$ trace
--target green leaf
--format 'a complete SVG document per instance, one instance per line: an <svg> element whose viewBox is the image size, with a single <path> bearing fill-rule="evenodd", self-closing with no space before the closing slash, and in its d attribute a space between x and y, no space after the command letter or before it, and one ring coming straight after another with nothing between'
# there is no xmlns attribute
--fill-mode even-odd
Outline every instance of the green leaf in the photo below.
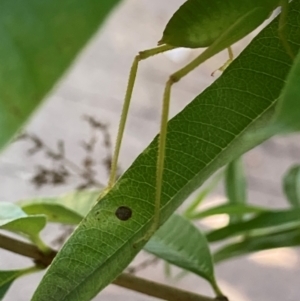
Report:
<svg viewBox="0 0 300 301"><path fill-rule="evenodd" d="M222 76L168 123L168 131L164 177L163 178L160 222L162 225L184 201L194 191L218 169L228 163L259 143L261 140L247 139L248 133L258 130L269 122L273 115L275 104L290 68L291 60L282 47L277 35L278 22L274 21L256 37L250 45L225 71ZM79 225L52 263L34 295L32 301L84 301L92 298L119 275L141 249L145 242L141 241L153 223L157 151L157 136L118 181L114 187L97 203ZM292 29L287 39L296 47L300 42L300 0L294 0L290 6L288 29ZM125 221L119 220L114 212L122 205L133 211L131 217Z"/></svg>
<svg viewBox="0 0 300 301"><path fill-rule="evenodd" d="M256 206L244 205L236 204L238 205L230 204L226 204L211 208L201 212L199 212L189 216L190 219L200 219L211 216L215 215L224 214L233 215L239 217L241 217L247 214L260 213L264 212L269 211L269 209Z"/></svg>
<svg viewBox="0 0 300 301"><path fill-rule="evenodd" d="M55 204L51 199L44 199L35 201L34 202L30 201L25 205L22 206L22 209L27 213L32 215L37 214L43 214L47 216L47 220L50 222L65 224L72 225L77 225L82 220L83 216L59 204Z"/></svg>
<svg viewBox="0 0 300 301"><path fill-rule="evenodd" d="M228 202L232 204L246 204L246 181L244 173L243 166L242 158L237 158L228 164L225 174L225 184L226 194L228 198ZM241 220L243 216L241 215L237 216L231 213L230 218L231 223L237 222Z"/></svg>
<svg viewBox="0 0 300 301"><path fill-rule="evenodd" d="M117 4L120 0L63 0L29 0L25 1L19 0L2 0L0 4L0 38L1 42L0 51L1 62L0 69L0 150L8 142L20 127L24 123L68 67L82 48L97 29L111 9Z"/></svg>
<svg viewBox="0 0 300 301"><path fill-rule="evenodd" d="M281 227L281 228L296 225L294 224L300 225L300 209L294 209L290 210L286 210L270 212L266 212L259 214L255 217L249 220L242 222L235 223L222 228L211 232L207 234L207 238L209 242L218 241L230 237L242 234L248 231L257 230L267 228Z"/></svg>
<svg viewBox="0 0 300 301"><path fill-rule="evenodd" d="M19 277L24 275L27 274L32 273L39 270L37 267L32 267L28 268L19 270L0 271L0 300L2 300L13 282L15 280Z"/></svg>
<svg viewBox="0 0 300 301"><path fill-rule="evenodd" d="M24 211L28 214L32 215L39 214L43 214L47 216L48 221L58 223L66 224L77 225L88 212L96 202L97 198L99 197L100 191L80 191L67 194L59 197L49 198L42 198L30 200L22 201L18 203Z"/></svg>
<svg viewBox="0 0 300 301"><path fill-rule="evenodd" d="M221 295L220 290L218 287L215 279L212 259L207 241L205 237L198 228L197 228L188 220L178 215L173 214L165 224L160 228L146 245L144 249L148 252L173 264L196 274L210 282L217 295Z"/></svg>
<svg viewBox="0 0 300 301"><path fill-rule="evenodd" d="M39 236L39 232L45 227L46 223L46 215L27 215L21 208L14 204L6 202L0 202L0 229L10 231L24 236L31 240L35 244L43 251L47 252L49 250L47 246L44 245Z"/></svg>
<svg viewBox="0 0 300 301"><path fill-rule="evenodd" d="M291 167L285 175L283 181L284 191L286 195L288 200L293 207L299 208L300 206L300 166L298 165L294 165L296 166Z"/></svg>
<svg viewBox="0 0 300 301"><path fill-rule="evenodd" d="M6 202L0 202L0 228L6 230L18 233L24 234L30 237L34 237L45 227L46 223L46 217L43 215L27 215L21 208L14 204Z"/></svg>
<svg viewBox="0 0 300 301"><path fill-rule="evenodd" d="M258 5L258 1L248 0L242 2L234 0L221 1L201 0L188 0L178 9L169 21L163 33L163 37L158 44L168 44L173 46L193 48L205 47L209 47L219 38L225 34L226 38L222 45L224 49L230 46L253 31L267 19L275 8L279 6L279 1L265 1Z"/></svg>
<svg viewBox="0 0 300 301"><path fill-rule="evenodd" d="M214 255L214 262L216 263L238 256L244 255L253 252L277 248L299 246L300 244L300 231L299 227L289 230L281 231L274 233L266 233L265 235L257 236L248 236L240 242L229 244L217 251Z"/></svg>

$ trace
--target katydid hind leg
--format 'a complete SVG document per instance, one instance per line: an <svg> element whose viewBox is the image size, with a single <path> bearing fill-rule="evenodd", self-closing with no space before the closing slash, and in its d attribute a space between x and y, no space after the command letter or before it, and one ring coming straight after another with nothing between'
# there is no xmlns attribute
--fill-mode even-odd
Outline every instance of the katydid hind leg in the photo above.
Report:
<svg viewBox="0 0 300 301"><path fill-rule="evenodd" d="M167 133L167 127L169 111L170 104L171 90L172 85L177 82L186 75L215 54L215 52L210 50L208 47L203 53L184 67L171 75L165 86L162 105L162 109L160 130L160 134L158 140L158 152L156 172L156 189L155 193L154 214L153 221L151 226L142 239L140 239L137 243L144 240L146 241L155 233L159 226L160 222L160 214L161 198L163 178L163 174L165 158L165 153Z"/></svg>
<svg viewBox="0 0 300 301"><path fill-rule="evenodd" d="M132 96L134 86L138 69L139 62L157 54L165 52L175 48L175 47L168 45L161 46L139 52L139 54L135 57L133 62L131 68L128 80L128 83L122 109L118 130L114 151L112 159L111 168L110 174L107 187L103 191L98 200L102 199L105 194L110 191L116 181L118 165L118 161L122 142L125 128L128 114Z"/></svg>

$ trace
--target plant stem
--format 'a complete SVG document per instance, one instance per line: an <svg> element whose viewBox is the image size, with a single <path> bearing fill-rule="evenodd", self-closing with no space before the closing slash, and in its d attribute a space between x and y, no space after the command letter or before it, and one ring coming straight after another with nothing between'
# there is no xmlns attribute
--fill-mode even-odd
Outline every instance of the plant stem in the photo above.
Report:
<svg viewBox="0 0 300 301"><path fill-rule="evenodd" d="M134 274L142 270L143 270L149 266L158 263L159 259L159 258L154 256L146 260L135 266L130 267L130 265L126 270L126 272L130 274Z"/></svg>
<svg viewBox="0 0 300 301"><path fill-rule="evenodd" d="M151 281L134 276L126 273L123 273L115 280L112 283L116 285L154 297L169 301L179 301L183 300L188 301L213 301L218 300L213 298L204 296L189 292ZM45 267L45 268L49 266L54 258L57 254L57 251L51 249L51 253L47 254L42 253L37 247L31 244L14 239L15 238L8 237L0 233L0 248L34 259L37 264Z"/></svg>
<svg viewBox="0 0 300 301"><path fill-rule="evenodd" d="M19 254L33 259L39 265L45 266L45 267L49 266L52 261L56 255L58 253L57 252L53 250L47 252L47 254L42 253L37 247L31 244L17 240L13 238L4 235L0 233L0 248Z"/></svg>
<svg viewBox="0 0 300 301"><path fill-rule="evenodd" d="M130 274L122 273L113 283L113 284L133 290L147 295L159 298L164 300L171 301L213 301L216 299L200 295L189 292L165 285L147 280L134 276Z"/></svg>
<svg viewBox="0 0 300 301"><path fill-rule="evenodd" d="M37 246L40 251L44 254L51 254L53 250L42 241L39 235L33 235L35 236L31 236L30 238L33 244Z"/></svg>

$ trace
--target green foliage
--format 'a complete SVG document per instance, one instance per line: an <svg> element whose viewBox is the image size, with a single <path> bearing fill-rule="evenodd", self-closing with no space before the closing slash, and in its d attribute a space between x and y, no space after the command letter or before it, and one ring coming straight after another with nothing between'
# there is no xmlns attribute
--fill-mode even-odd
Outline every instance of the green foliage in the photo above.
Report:
<svg viewBox="0 0 300 301"><path fill-rule="evenodd" d="M278 230L298 226L300 225L300 209L294 209L290 210L285 210L270 212L264 212L259 214L253 218L248 220L244 222L239 222L232 224L220 229L210 232L207 236L208 241L211 242L220 240L245 233L249 231L258 230L271 229Z"/></svg>
<svg viewBox="0 0 300 301"><path fill-rule="evenodd" d="M74 225L77 225L88 212L92 207L95 203L100 191L80 191L60 196L62 197L42 198L36 199L19 202L19 204L24 211L28 214L32 215L39 214L43 214L47 216L48 221L58 223Z"/></svg>
<svg viewBox="0 0 300 301"><path fill-rule="evenodd" d="M299 83L300 71L300 54L299 52L296 58L287 78L286 84L280 96L274 120L271 124L265 131L274 134L285 134L300 131L300 87Z"/></svg>
<svg viewBox="0 0 300 301"><path fill-rule="evenodd" d="M211 181L202 189L201 190L196 197L191 203L185 211L183 215L190 219L193 219L196 214L197 216L198 209L207 196L214 190L220 181L223 177L223 173L217 173L216 175L212 177Z"/></svg>
<svg viewBox="0 0 300 301"><path fill-rule="evenodd" d="M40 246L39 232L45 227L46 223L46 217L43 215L28 215L23 211L18 206L11 203L1 202L0 205L0 229L7 230L19 234L23 235L28 238L33 242L37 243L43 250L44 248L41 244Z"/></svg>
<svg viewBox="0 0 300 301"><path fill-rule="evenodd" d="M247 134L267 124L273 115L274 107L291 65L290 58L283 49L276 33L279 24L274 20L232 64L219 79L194 100L181 112L169 122L162 196L161 224L166 221L181 203L213 173L219 168L261 142L260 139L246 139ZM80 224L53 262L33 297L33 301L52 300L89 300L114 279L132 260L145 243L140 241L151 225L154 210L153 197L155 193L155 175L157 152L157 137L125 173L110 192L95 206ZM300 44L299 1L293 1L288 23L293 24L293 31L289 33L289 40L294 46ZM121 206L127 206L132 212L132 217L126 221L119 220L114 213Z"/></svg>
<svg viewBox="0 0 300 301"><path fill-rule="evenodd" d="M13 271L0 271L0 299L1 301L4 297L6 293L15 279L19 277L20 273L20 270L17 270Z"/></svg>
<svg viewBox="0 0 300 301"><path fill-rule="evenodd" d="M201 0L188 0L178 9L168 23L164 31L160 44L167 44L180 47L196 48L207 47L213 45L220 39L222 43L219 51L230 46L248 34L256 28L269 17L270 13L279 5L279 0L260 1L258 0L243 0L243 2L232 0L221 1Z"/></svg>
<svg viewBox="0 0 300 301"><path fill-rule="evenodd" d="M20 270L13 270L11 271L0 271L0 300L2 300L9 288L15 279L18 278L20 274Z"/></svg>
<svg viewBox="0 0 300 301"><path fill-rule="evenodd" d="M2 300L13 282L13 281L22 276L26 274L29 274L38 270L38 268L34 267L30 267L32 268L29 268L17 270L1 271L0 269L0 300Z"/></svg>
<svg viewBox="0 0 300 301"><path fill-rule="evenodd" d="M259 213L269 211L267 208L264 208L255 206L236 204L238 205L230 204L225 204L223 205L222 205L198 212L196 212L193 214L189 215L190 220L191 219L201 219L210 216L221 214L226 214L231 216L233 215L239 218L239 219L243 216L247 214Z"/></svg>
<svg viewBox="0 0 300 301"><path fill-rule="evenodd" d="M206 239L199 229L186 219L178 215L173 214L169 219L155 234L152 238L146 245L144 249L160 258L196 274L210 282L217 295L222 295L215 278L212 258L210 252Z"/></svg>
<svg viewBox="0 0 300 301"><path fill-rule="evenodd" d="M26 122L33 111L42 101L45 96L66 70L82 48L103 21L108 12L117 4L120 0L68 0L64 1L58 0L30 0L26 1L18 0L1 0L0 5L0 36L1 40L0 53L1 60L0 75L0 150L8 142L19 128Z"/></svg>
<svg viewBox="0 0 300 301"><path fill-rule="evenodd" d="M273 231L267 232L261 235L248 235L239 241L234 243L231 243L220 249L214 254L214 262L216 263L235 257L247 254L252 252L270 249L277 248L299 246L300 244L300 230L298 226L291 229L272 232Z"/></svg>
<svg viewBox="0 0 300 301"><path fill-rule="evenodd" d="M242 157L232 161L226 168L225 181L226 194L228 198L228 202L232 204L242 204L246 203L246 182L243 167ZM233 214L230 217L230 221L234 223L235 222L240 220L240 217Z"/></svg>
<svg viewBox="0 0 300 301"><path fill-rule="evenodd" d="M5 202L0 202L0 229L10 231L26 237L44 253L51 251L40 239L39 234L48 221L64 224L79 225L74 233L55 258L34 295L32 301L89 300L118 276L142 248L171 263L207 279L213 287L217 295L221 295L214 274L213 262L207 242L218 242L230 238L228 242L214 253L215 262L256 251L279 247L300 245L299 179L299 166L292 168L285 177L284 188L292 209L273 211L269 209L246 204L246 184L239 157L244 153L275 133L285 133L299 130L299 54L293 63L278 37L278 20L275 20L257 36L247 49L237 58L218 80L197 97L181 112L168 123L168 129L160 222L162 227L147 244L142 239L151 226L153 218L158 137L151 143L100 202L95 204L100 191L83 191L54 198L41 198L19 202L21 207ZM0 68L0 149L8 142L60 77L118 0L46 1L29 0L26 4L19 0L4 0L0 5L1 13L0 35L2 39L0 54L3 59ZM218 51L238 40L254 29L265 20L271 11L279 5L279 1L271 0L263 2L247 0L242 3L232 0L218 1L218 7L214 1L188 0L171 19L166 28L161 43L187 47L209 46L218 39ZM180 205L213 174L226 164L226 188L229 203L205 210L199 210L200 204L219 181L219 175L197 197L185 212L185 218L173 214ZM287 39L297 53L300 43L300 0L293 0L288 17ZM220 229L204 234L187 219L200 219L217 214L227 214L231 220L230 224ZM24 274L36 271L35 267L17 271L0 271L0 301L14 280ZM119 219L115 212L121 207L126 207L132 215L126 220ZM219 25L209 23L212 18L218 19ZM274 116L277 98L280 104Z"/></svg>
<svg viewBox="0 0 300 301"><path fill-rule="evenodd" d="M299 208L300 206L300 166L298 165L294 165L296 166L291 167L285 175L283 181L284 191L288 200L293 207Z"/></svg>

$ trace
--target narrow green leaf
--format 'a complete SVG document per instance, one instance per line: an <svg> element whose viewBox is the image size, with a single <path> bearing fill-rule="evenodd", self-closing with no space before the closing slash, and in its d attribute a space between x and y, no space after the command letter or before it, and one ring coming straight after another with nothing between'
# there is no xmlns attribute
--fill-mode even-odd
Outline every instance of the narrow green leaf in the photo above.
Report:
<svg viewBox="0 0 300 301"><path fill-rule="evenodd" d="M269 209L256 206L244 205L236 204L238 205L230 204L226 204L211 208L201 212L199 212L189 216L190 219L200 219L211 216L215 215L224 214L233 215L238 217L242 217L244 215L249 214L260 213L269 211Z"/></svg>
<svg viewBox="0 0 300 301"><path fill-rule="evenodd" d="M293 207L299 208L300 206L300 166L298 165L294 165L296 166L291 167L285 175L283 181L284 191L288 200Z"/></svg>
<svg viewBox="0 0 300 301"><path fill-rule="evenodd" d="M196 197L185 211L184 214L185 217L190 218L190 217L195 215L199 206L210 193L215 189L217 185L223 177L223 172L219 172L221 173L217 173L205 187L200 192Z"/></svg>
<svg viewBox="0 0 300 301"><path fill-rule="evenodd" d="M292 68L287 78L285 86L279 99L277 108L276 109L276 113L272 122L263 132L275 134L286 134L295 132L300 131L300 87L299 83L300 73L300 53L298 53L297 57L296 57Z"/></svg>
<svg viewBox="0 0 300 301"><path fill-rule="evenodd" d="M35 272L39 270L37 267L31 267L29 268L17 270L0 271L0 301L2 300L13 282L15 280L19 277L24 275L27 274Z"/></svg>
<svg viewBox="0 0 300 301"><path fill-rule="evenodd" d="M166 278L171 278L172 276L172 268L170 264L168 262L164 261L164 274Z"/></svg>
<svg viewBox="0 0 300 301"><path fill-rule="evenodd" d="M244 204L246 201L246 182L244 173L243 166L242 158L238 158L229 163L226 169L225 175L226 195L227 193L229 203L234 204Z"/></svg>
<svg viewBox="0 0 300 301"><path fill-rule="evenodd" d="M211 232L207 234L207 238L209 242L218 241L230 237L245 233L245 232L259 229L279 227L283 228L292 225L300 225L300 209L295 209L291 210L286 210L270 212L264 212L259 214L255 217L249 220L242 222L235 223L222 228Z"/></svg>
<svg viewBox="0 0 300 301"><path fill-rule="evenodd" d="M144 249L148 252L173 264L196 274L205 279L210 283L218 295L220 295L220 291L216 283L212 259L207 241L205 237L198 228L197 228L188 220L181 216L173 214L165 224L160 228L146 245Z"/></svg>
<svg viewBox="0 0 300 301"><path fill-rule="evenodd" d="M25 212L30 215L43 214L47 216L48 221L58 223L66 224L77 225L88 212L96 202L97 199L101 191L80 191L67 194L59 197L49 198L42 198L30 200L22 201L18 203Z"/></svg>
<svg viewBox="0 0 300 301"><path fill-rule="evenodd" d="M276 102L291 65L291 61L276 35L278 31L278 22L274 21L259 34L247 48L210 87L197 97L181 112L168 122L168 134L166 146L166 155L162 194L160 222L162 225L186 199L194 191L217 170L262 141L254 137L251 141L247 138L248 134L266 125L272 118ZM79 225L52 263L34 295L32 301L84 301L92 299L97 293L115 279L133 259L146 242L140 241L152 225L153 220L157 154L157 136L118 181L114 187L97 203ZM300 44L300 0L293 0L289 14L288 39L296 48ZM120 206L130 209L132 214L128 221L119 220L115 213Z"/></svg>
<svg viewBox="0 0 300 301"><path fill-rule="evenodd" d="M227 197L229 203L234 204L246 204L246 181L244 173L243 166L242 158L237 158L228 164L225 174L225 188ZM237 222L241 220L243 216L241 215L237 216L231 213L230 218L231 223Z"/></svg>
<svg viewBox="0 0 300 301"><path fill-rule="evenodd" d="M291 247L300 245L300 231L299 227L289 230L281 231L274 233L267 233L261 236L248 236L240 242L229 244L217 251L214 255L214 262L216 263L235 257L258 251L271 249L285 247Z"/></svg>
<svg viewBox="0 0 300 301"><path fill-rule="evenodd" d="M5 296L5 295L12 284L13 282L13 280L10 281L5 283L1 286L0 287L0 300L2 300ZM1 274L0 276L1 278Z"/></svg>
<svg viewBox="0 0 300 301"><path fill-rule="evenodd" d="M85 44L94 33L112 8L117 4L120 0L63 0L26 0L1 0L0 5L0 55L1 59L0 72L0 150L8 142L20 127L24 123L68 67Z"/></svg>

